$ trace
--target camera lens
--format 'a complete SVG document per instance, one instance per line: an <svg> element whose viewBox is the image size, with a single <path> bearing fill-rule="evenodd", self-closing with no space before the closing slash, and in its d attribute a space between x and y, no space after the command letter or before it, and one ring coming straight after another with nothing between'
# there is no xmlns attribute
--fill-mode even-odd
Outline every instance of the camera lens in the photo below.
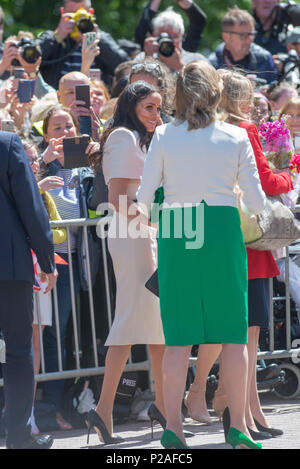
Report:
<svg viewBox="0 0 300 469"><path fill-rule="evenodd" d="M35 45L27 45L29 46L24 46L22 52L22 56L23 58L26 62L31 64L36 62L41 55L38 49Z"/></svg>
<svg viewBox="0 0 300 469"><path fill-rule="evenodd" d="M173 38L166 33L162 33L160 37L158 39L159 49L159 53L163 56L168 57L172 56L175 50L175 48Z"/></svg>
<svg viewBox="0 0 300 469"><path fill-rule="evenodd" d="M84 34L88 32L92 32L94 28L93 22L88 18L83 18L78 21L77 26L79 30L82 34Z"/></svg>

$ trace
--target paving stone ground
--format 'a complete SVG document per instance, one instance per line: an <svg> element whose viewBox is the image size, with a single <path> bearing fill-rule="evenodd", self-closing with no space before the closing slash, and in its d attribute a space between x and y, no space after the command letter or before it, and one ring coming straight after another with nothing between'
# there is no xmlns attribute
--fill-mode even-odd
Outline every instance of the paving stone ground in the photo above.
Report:
<svg viewBox="0 0 300 469"><path fill-rule="evenodd" d="M87 443L87 437L85 429L67 431L52 432L54 439L53 449L57 450L62 449L70 449L74 450L78 449L109 450L114 455L114 450L118 450L117 454L122 453L122 450L138 450L147 449L155 451L162 449L160 442L162 431L159 425L155 425L154 440L151 439L150 422L143 422L132 421L119 425L115 425L115 432L126 440L119 445L110 445L106 446L100 443L97 434L93 431L90 436L89 446ZM273 393L261 392L260 396L263 409L271 426L282 429L284 433L282 436L263 441L263 449L300 449L300 399L294 400L285 400L277 398ZM193 432L194 436L187 439L188 444L192 450L197 449L207 449L211 450L228 449L231 447L225 444L222 425L212 410L209 411L214 418L212 425L206 425L195 422L189 418L184 422L184 429ZM4 440L0 440L0 449L3 449L5 444ZM137 454L137 452L132 451L132 454Z"/></svg>

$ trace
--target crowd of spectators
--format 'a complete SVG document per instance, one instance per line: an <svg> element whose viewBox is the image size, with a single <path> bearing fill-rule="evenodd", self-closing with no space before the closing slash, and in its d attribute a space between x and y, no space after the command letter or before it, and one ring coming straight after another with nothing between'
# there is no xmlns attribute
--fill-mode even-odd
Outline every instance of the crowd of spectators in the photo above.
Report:
<svg viewBox="0 0 300 469"><path fill-rule="evenodd" d="M253 121L259 124L263 118L268 120L280 113L290 100L294 100L289 109L293 117L293 132L300 132L299 90L300 86L300 5L292 2L283 5L277 1L252 0L253 13L234 7L227 11L220 24L214 23L220 32L220 43L216 49L204 54L200 52L207 19L199 5L202 1L176 0L176 12L173 8L163 9L163 0L151 0L136 22L135 38L114 39L108 31L103 31L93 15L91 0L62 0L60 19L54 31L45 31L36 38L30 31L19 31L16 36L5 37L5 12L0 8L0 129L14 131L20 135L29 160L48 208L50 220L88 218L97 207L99 200L107 201L107 190L102 174L93 172L91 167L64 169L63 139L86 133L86 123L89 122L90 144L87 150L88 155L99 152L100 136L112 117L118 98L127 85L137 81L145 81L157 88L162 97L161 119L164 124L174 119L174 98L176 78L185 65L196 60L208 61L216 68L235 68L249 77L255 90ZM87 291L84 273L85 267L82 252L82 240L78 229L72 228L69 235L72 255L73 292L70 287L68 266L63 263L58 266L59 275L57 284L60 338L63 367L66 367L67 333L72 307L72 295L79 296L82 316L88 317ZM101 270L101 258L100 241L89 237L92 253L92 282L98 282L94 292L98 316L97 325L98 338L104 342L107 331L103 276ZM58 338L55 318L51 318L42 324L46 372L58 371ZM64 380L44 383L42 398L53 406L58 427L62 429L73 428L64 417L62 411ZM62 230L55 238L56 251L65 263L69 262L66 232ZM77 96L78 87L88 85L90 105ZM31 94L25 98L20 83L31 83ZM36 338L35 357L39 354L39 343ZM38 355L35 371L39 371L40 359ZM111 270L112 297L114 280ZM185 31L184 16L189 24ZM81 11L82 25L77 11Z"/></svg>

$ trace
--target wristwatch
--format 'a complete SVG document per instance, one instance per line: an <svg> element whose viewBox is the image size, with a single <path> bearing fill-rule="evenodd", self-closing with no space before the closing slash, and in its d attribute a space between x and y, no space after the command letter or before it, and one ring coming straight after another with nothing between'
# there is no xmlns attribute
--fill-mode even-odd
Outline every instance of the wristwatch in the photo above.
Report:
<svg viewBox="0 0 300 469"><path fill-rule="evenodd" d="M28 75L29 79L36 79L38 75L39 72L37 72L31 71L33 72L29 72Z"/></svg>

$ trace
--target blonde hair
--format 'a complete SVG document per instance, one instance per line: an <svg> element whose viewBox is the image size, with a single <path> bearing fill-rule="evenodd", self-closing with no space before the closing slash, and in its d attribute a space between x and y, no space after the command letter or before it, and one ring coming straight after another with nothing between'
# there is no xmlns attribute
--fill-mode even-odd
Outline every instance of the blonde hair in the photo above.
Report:
<svg viewBox="0 0 300 469"><path fill-rule="evenodd" d="M216 120L216 110L221 96L222 88L222 81L214 67L204 60L199 60L186 65L178 75L176 87L176 117L179 123L186 121L188 122L188 130L190 130L207 127Z"/></svg>
<svg viewBox="0 0 300 469"><path fill-rule="evenodd" d="M218 107L218 111L220 119L223 120L240 121L249 120L249 118L241 109L243 104L252 104L254 97L254 90L251 82L247 77L236 71L231 69L219 69L217 72L223 83L223 90L220 102Z"/></svg>

